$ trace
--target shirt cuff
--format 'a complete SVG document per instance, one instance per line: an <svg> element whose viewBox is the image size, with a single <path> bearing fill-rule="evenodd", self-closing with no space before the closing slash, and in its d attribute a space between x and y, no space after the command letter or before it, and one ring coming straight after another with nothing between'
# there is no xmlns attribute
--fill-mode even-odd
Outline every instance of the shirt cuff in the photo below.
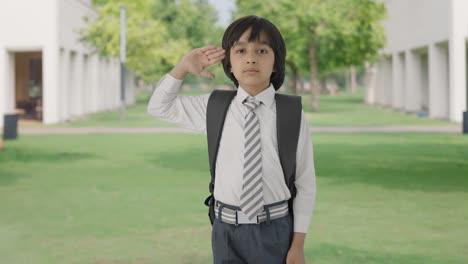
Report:
<svg viewBox="0 0 468 264"><path fill-rule="evenodd" d="M182 85L183 80L180 80L167 73L162 78L158 86L159 87L164 87L165 92L174 93L178 93Z"/></svg>
<svg viewBox="0 0 468 264"><path fill-rule="evenodd" d="M294 232L307 233L311 218L311 215L303 215L295 213L294 214Z"/></svg>

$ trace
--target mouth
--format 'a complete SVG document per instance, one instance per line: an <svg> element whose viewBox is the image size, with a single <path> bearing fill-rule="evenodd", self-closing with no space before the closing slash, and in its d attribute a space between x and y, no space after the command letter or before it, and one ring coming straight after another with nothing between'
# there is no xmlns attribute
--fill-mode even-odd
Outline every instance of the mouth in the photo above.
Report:
<svg viewBox="0 0 468 264"><path fill-rule="evenodd" d="M257 73L258 71L259 70L255 69L251 68L253 69L247 69L243 71L246 73Z"/></svg>

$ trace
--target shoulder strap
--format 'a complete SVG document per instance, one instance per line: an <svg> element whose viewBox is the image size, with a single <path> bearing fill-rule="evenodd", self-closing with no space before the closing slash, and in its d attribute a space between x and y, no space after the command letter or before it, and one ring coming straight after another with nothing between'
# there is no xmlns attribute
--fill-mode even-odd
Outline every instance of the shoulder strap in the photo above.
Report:
<svg viewBox="0 0 468 264"><path fill-rule="evenodd" d="M228 109L234 96L236 95L237 91L230 91L214 90L211 94L208 102L206 115L208 148L209 159L211 179L209 186L209 190L212 195L214 190L215 170L216 160L219 147L219 144L224 124L225 117Z"/></svg>
<svg viewBox="0 0 468 264"><path fill-rule="evenodd" d="M297 148L300 130L302 109L301 96L293 96L276 93L275 96L276 101L277 123L277 139L280 162L282 167L286 184L291 192L292 198L296 197L296 189L294 184L296 169L296 158ZM291 202L294 199L290 199Z"/></svg>

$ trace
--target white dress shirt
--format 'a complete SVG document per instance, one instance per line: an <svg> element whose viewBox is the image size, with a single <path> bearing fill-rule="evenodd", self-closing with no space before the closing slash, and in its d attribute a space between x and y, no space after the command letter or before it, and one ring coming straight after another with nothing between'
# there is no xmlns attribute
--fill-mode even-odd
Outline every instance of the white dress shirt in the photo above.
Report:
<svg viewBox="0 0 468 264"><path fill-rule="evenodd" d="M215 200L239 207L243 173L244 136L243 125L247 109L241 102L250 95L243 89L239 87L236 95L227 112L218 152L215 175L216 175L214 194ZM264 204L269 204L289 199L291 195L285 182L278 152L276 125L276 113L275 90L271 84L267 89L256 95L256 99L263 102L254 110L259 119L261 135ZM174 123L182 127L206 134L206 115L207 105L210 94L195 96L177 96L183 81L166 74L159 82L148 104L148 113L159 119ZM302 113L299 140L298 142L295 185L297 189L297 194L293 203L294 219L294 232L307 233L315 202L316 185L315 180L315 172L311 136L303 111Z"/></svg>

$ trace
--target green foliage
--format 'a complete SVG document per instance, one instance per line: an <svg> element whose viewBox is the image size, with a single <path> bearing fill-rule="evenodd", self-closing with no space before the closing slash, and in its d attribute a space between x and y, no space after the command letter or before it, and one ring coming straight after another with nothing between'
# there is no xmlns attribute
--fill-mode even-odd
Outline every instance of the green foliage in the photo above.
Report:
<svg viewBox="0 0 468 264"><path fill-rule="evenodd" d="M220 39L222 32L222 28L214 26L217 20L217 14L213 7L205 1L200 1L180 0L178 4L177 4L172 1L155 1L152 11L152 16L164 22L167 26L172 38L178 40L187 40L192 48L204 46L210 44L220 44Z"/></svg>
<svg viewBox="0 0 468 264"><path fill-rule="evenodd" d="M299 31L298 20L293 17L296 10L295 4L291 1L275 0L271 0L267 6L262 1L253 1L237 0L237 9L235 15L235 19L248 15L255 15L267 18L275 24L281 32L286 43L287 51L286 62L288 70L297 71L304 73L308 72L307 45L306 38L300 36L301 32Z"/></svg>
<svg viewBox="0 0 468 264"><path fill-rule="evenodd" d="M205 1L194 2L186 0L179 1L169 0L120 0L116 1L104 0L94 0L93 2L98 12L98 16L92 20L88 19L88 26L81 31L83 40L103 56L120 56L120 7L125 6L127 10L127 58L126 62L127 68L135 72L138 76L147 81L154 82L160 79L161 75L167 72L191 49L211 43L219 37L220 29L215 26L216 16L213 8Z"/></svg>
<svg viewBox="0 0 468 264"><path fill-rule="evenodd" d="M382 48L385 41L383 28L379 23L385 14L385 5L372 0L300 0L296 1L282 0L271 0L267 6L258 0L251 1L238 0L236 17L252 14L252 10L255 10L254 14L270 19L280 30L287 44L287 62L296 66L301 73L309 72L310 65L308 48L315 44L319 75L352 65L361 65L366 61L371 61L375 60L378 50Z"/></svg>
<svg viewBox="0 0 468 264"><path fill-rule="evenodd" d="M317 28L317 52L319 71L322 73L353 65L362 65L367 61L372 62L377 59L378 51L385 45L384 29L378 22L383 19L385 12L385 8L383 3L377 3L372 0L343 0L339 1L329 1L328 5L325 9L330 15L325 23L320 24Z"/></svg>
<svg viewBox="0 0 468 264"><path fill-rule="evenodd" d="M171 38L177 41L187 41L190 48L196 48L208 45L214 45L221 46L221 41L224 29L216 25L217 15L213 7L206 1L200 0L196 1L182 0L177 4L172 1L167 0L165 1L155 1L152 11L153 17L163 21L171 35ZM225 75L221 66L218 64L207 69L215 74L215 79L209 82L215 84L231 84L231 82ZM190 83L206 82L207 79L197 77L193 75L188 75L185 80Z"/></svg>

